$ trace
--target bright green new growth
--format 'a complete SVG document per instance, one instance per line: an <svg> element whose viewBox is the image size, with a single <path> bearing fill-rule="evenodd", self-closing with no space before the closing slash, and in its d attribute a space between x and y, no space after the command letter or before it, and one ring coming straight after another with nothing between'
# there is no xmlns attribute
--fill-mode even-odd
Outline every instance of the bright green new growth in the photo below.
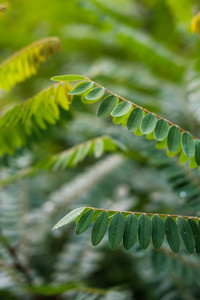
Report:
<svg viewBox="0 0 200 300"><path fill-rule="evenodd" d="M56 37L48 37L35 42L15 53L0 64L0 88L4 89L4 90L8 91L14 86L18 83L23 81L36 73L41 63L45 61L55 53L60 50L60 40Z"/></svg>

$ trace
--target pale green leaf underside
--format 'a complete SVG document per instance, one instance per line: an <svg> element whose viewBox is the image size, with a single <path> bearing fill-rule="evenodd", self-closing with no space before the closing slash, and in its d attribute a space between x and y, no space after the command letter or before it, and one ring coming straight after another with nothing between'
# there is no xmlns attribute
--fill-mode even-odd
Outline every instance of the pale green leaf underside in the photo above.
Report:
<svg viewBox="0 0 200 300"><path fill-rule="evenodd" d="M120 102L113 110L111 114L114 117L119 117L124 115L128 113L130 110L132 106L131 103L127 102Z"/></svg>
<svg viewBox="0 0 200 300"><path fill-rule="evenodd" d="M70 75L61 75L55 76L50 79L53 81L62 81L71 82L85 79L86 78L80 75L72 74Z"/></svg>
<svg viewBox="0 0 200 300"><path fill-rule="evenodd" d="M58 228L68 224L76 220L77 217L84 211L85 207L80 207L75 209L69 213L64 217L57 223L55 225L52 230L54 230Z"/></svg>

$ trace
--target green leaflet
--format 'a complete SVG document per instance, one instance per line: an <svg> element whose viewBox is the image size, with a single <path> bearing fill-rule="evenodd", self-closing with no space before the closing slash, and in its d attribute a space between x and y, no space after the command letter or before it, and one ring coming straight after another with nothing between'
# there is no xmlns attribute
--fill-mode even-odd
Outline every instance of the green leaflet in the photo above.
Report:
<svg viewBox="0 0 200 300"><path fill-rule="evenodd" d="M189 223L182 217L178 217L177 219L177 223L182 239L187 250L192 254L194 253L195 247L195 241L194 237L193 232Z"/></svg>
<svg viewBox="0 0 200 300"><path fill-rule="evenodd" d="M137 237L138 229L138 221L137 217L133 214L131 214L126 218L125 225L125 229L123 239L123 245L126 250L129 250L134 244Z"/></svg>
<svg viewBox="0 0 200 300"><path fill-rule="evenodd" d="M163 149L167 147L167 137L162 141L158 141L156 144L156 148L159 149Z"/></svg>
<svg viewBox="0 0 200 300"><path fill-rule="evenodd" d="M94 215L94 211L95 210L91 209L89 210L81 216L81 217L76 226L76 234L79 235L86 231L90 225L92 221Z"/></svg>
<svg viewBox="0 0 200 300"><path fill-rule="evenodd" d="M167 240L169 245L171 249L174 253L178 253L179 252L180 244L180 239L178 230L176 222L174 221L172 217L168 216L167 216L164 223L165 225L165 231L167 236Z"/></svg>
<svg viewBox="0 0 200 300"><path fill-rule="evenodd" d="M98 100L104 95L105 89L100 87L96 87L92 89L85 97L86 100L93 101L95 100L96 101Z"/></svg>
<svg viewBox="0 0 200 300"><path fill-rule="evenodd" d="M94 224L91 237L91 241L93 245L93 246L97 246L100 243L104 236L106 232L108 224L108 220L109 220L108 216L108 212L105 211L101 213L100 214L97 218Z"/></svg>
<svg viewBox="0 0 200 300"><path fill-rule="evenodd" d="M128 119L127 124L127 129L130 131L135 131L140 125L143 118L143 110L140 108L135 108L131 113Z"/></svg>
<svg viewBox="0 0 200 300"><path fill-rule="evenodd" d="M104 146L103 139L98 139L95 141L94 148L94 154L95 158L99 158L103 153L104 149Z"/></svg>
<svg viewBox="0 0 200 300"><path fill-rule="evenodd" d="M81 80L85 79L86 78L80 75L70 74L72 75L61 75L55 76L50 79L53 81L65 81L69 82Z"/></svg>
<svg viewBox="0 0 200 300"><path fill-rule="evenodd" d="M76 220L77 217L84 211L85 207L79 207L81 208L77 208L73 210L64 217L57 223L56 224L53 228L52 230L54 230L65 225L70 223Z"/></svg>
<svg viewBox="0 0 200 300"><path fill-rule="evenodd" d="M184 153L183 151L182 151L179 158L179 162L180 164L184 164L188 159L188 158Z"/></svg>
<svg viewBox="0 0 200 300"><path fill-rule="evenodd" d="M195 159L198 166L200 166L200 140L195 140Z"/></svg>
<svg viewBox="0 0 200 300"><path fill-rule="evenodd" d="M123 101L119 103L113 110L111 114L114 117L119 117L125 115L129 112L132 107L131 103L129 102L128 102Z"/></svg>
<svg viewBox="0 0 200 300"><path fill-rule="evenodd" d="M112 218L109 229L109 234L108 236L110 245L112 249L118 248L117 247L121 241L123 237L125 226L125 221L124 217L122 213L118 212Z"/></svg>
<svg viewBox="0 0 200 300"><path fill-rule="evenodd" d="M179 147L181 136L181 134L179 128L175 126L172 126L169 131L167 142L167 146L170 152L176 152Z"/></svg>
<svg viewBox="0 0 200 300"><path fill-rule="evenodd" d="M189 164L189 168L192 169L197 167L197 162L196 164L195 156L191 156L193 157L191 158Z"/></svg>
<svg viewBox="0 0 200 300"><path fill-rule="evenodd" d="M195 221L191 219L188 219L188 222L192 229L195 241L195 245L196 251L199 255L200 253L200 229Z"/></svg>
<svg viewBox="0 0 200 300"><path fill-rule="evenodd" d="M159 215L154 215L152 218L152 241L155 248L158 249L160 248L164 240L165 230L164 223L162 219Z"/></svg>
<svg viewBox="0 0 200 300"><path fill-rule="evenodd" d="M90 90L93 86L93 83L89 81L85 81L78 83L74 88L74 89L69 92L69 95L81 95L85 93Z"/></svg>
<svg viewBox="0 0 200 300"><path fill-rule="evenodd" d="M98 117L102 117L102 118L107 116L110 115L113 110L117 104L118 100L118 98L116 96L110 95L104 99L100 105L98 109L97 114Z"/></svg>
<svg viewBox="0 0 200 300"><path fill-rule="evenodd" d="M140 129L143 134L147 134L152 132L154 129L156 125L157 121L157 119L155 115L151 113L147 113L149 114L146 114L142 121L141 126L140 124Z"/></svg>
<svg viewBox="0 0 200 300"><path fill-rule="evenodd" d="M167 136L169 131L169 127L168 123L163 119L159 119L157 123L155 129L154 135L155 139L159 141L163 141Z"/></svg>
<svg viewBox="0 0 200 300"><path fill-rule="evenodd" d="M144 214L141 214L139 218L139 222L138 235L139 243L142 249L146 249L149 245L151 237L152 232L152 228L151 221L148 215Z"/></svg>
<svg viewBox="0 0 200 300"><path fill-rule="evenodd" d="M195 151L195 145L194 141L192 137L189 133L185 132L182 135L182 147L183 151L187 157L192 157L194 155Z"/></svg>

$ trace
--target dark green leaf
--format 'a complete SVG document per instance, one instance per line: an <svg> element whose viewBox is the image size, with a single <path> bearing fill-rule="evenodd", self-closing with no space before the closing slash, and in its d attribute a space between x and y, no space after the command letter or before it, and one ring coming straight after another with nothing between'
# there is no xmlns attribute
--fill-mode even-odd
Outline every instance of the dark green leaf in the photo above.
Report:
<svg viewBox="0 0 200 300"><path fill-rule="evenodd" d="M127 129L130 131L135 131L140 125L143 118L143 110L140 108L135 108L131 113L128 119L127 124Z"/></svg>
<svg viewBox="0 0 200 300"><path fill-rule="evenodd" d="M157 215L154 215L152 218L152 241L155 248L158 249L160 248L162 244L164 239L165 231L164 223L161 217Z"/></svg>
<svg viewBox="0 0 200 300"><path fill-rule="evenodd" d="M124 115L128 113L132 107L131 103L123 101L119 103L113 110L111 114L111 115L115 117L119 117Z"/></svg>
<svg viewBox="0 0 200 300"><path fill-rule="evenodd" d="M125 229L123 239L123 244L125 249L128 250L133 246L137 236L138 230L138 221L137 217L133 214L131 214L126 218L125 225Z"/></svg>
<svg viewBox="0 0 200 300"><path fill-rule="evenodd" d="M177 220L177 224L183 241L187 250L192 254L194 253L195 247L195 241L194 237L193 232L189 223L182 217L178 217Z"/></svg>
<svg viewBox="0 0 200 300"><path fill-rule="evenodd" d="M159 119L157 123L155 129L154 135L156 140L161 141L162 141L167 137L169 130L169 126L167 122L163 119Z"/></svg>
<svg viewBox="0 0 200 300"><path fill-rule="evenodd" d="M142 249L146 249L149 245L151 237L152 232L152 228L151 221L148 215L144 214L141 214L139 218L139 222L138 235L139 243Z"/></svg>
<svg viewBox="0 0 200 300"><path fill-rule="evenodd" d="M58 222L53 228L53 230L58 228L64 225L68 224L72 222L84 211L85 207L80 207L75 209L69 213Z"/></svg>
<svg viewBox="0 0 200 300"><path fill-rule="evenodd" d="M108 235L110 245L112 249L118 248L117 247L121 241L123 237L125 226L125 221L124 217L122 213L118 212L112 218L109 229L109 237Z"/></svg>
<svg viewBox="0 0 200 300"><path fill-rule="evenodd" d="M96 87L92 89L85 97L85 99L91 101L98 100L103 96L105 91L104 88L98 87Z"/></svg>
<svg viewBox="0 0 200 300"><path fill-rule="evenodd" d="M189 133L185 132L182 135L182 147L183 151L187 157L192 157L194 155L195 151L195 145L194 141L192 137Z"/></svg>
<svg viewBox="0 0 200 300"><path fill-rule="evenodd" d="M169 131L167 142L167 146L170 152L176 152L179 147L181 136L181 134L179 128L175 126L172 126Z"/></svg>
<svg viewBox="0 0 200 300"><path fill-rule="evenodd" d="M55 76L50 79L53 81L65 81L69 82L81 80L85 79L85 77L78 75L73 74L71 75L63 75Z"/></svg>
<svg viewBox="0 0 200 300"><path fill-rule="evenodd" d="M165 230L167 238L168 243L171 249L174 253L178 253L180 246L180 239L178 230L176 222L174 221L172 217L168 216L167 216L164 223L165 223Z"/></svg>
<svg viewBox="0 0 200 300"><path fill-rule="evenodd" d="M91 239L93 246L95 246L99 244L103 238L106 232L108 224L108 212L104 211L98 216L94 224L92 232Z"/></svg>
<svg viewBox="0 0 200 300"><path fill-rule="evenodd" d="M104 99L98 109L97 114L98 117L105 117L111 114L111 113L117 104L118 100L118 98L116 96L110 95Z"/></svg>
<svg viewBox="0 0 200 300"><path fill-rule="evenodd" d="M200 140L198 139L196 140L195 141L195 159L198 166L200 166Z"/></svg>
<svg viewBox="0 0 200 300"><path fill-rule="evenodd" d="M76 234L79 235L86 231L90 225L92 221L94 215L94 211L95 210L91 209L89 210L81 216L81 217L76 226Z"/></svg>
<svg viewBox="0 0 200 300"><path fill-rule="evenodd" d="M93 83L89 81L83 81L85 82L81 82L77 84L74 88L74 89L69 92L69 95L81 95L91 89L93 85Z"/></svg>
<svg viewBox="0 0 200 300"><path fill-rule="evenodd" d="M146 114L142 121L141 126L140 124L140 129L143 134L147 134L153 131L156 125L157 121L157 119L155 115L150 113Z"/></svg>
<svg viewBox="0 0 200 300"><path fill-rule="evenodd" d="M200 253L200 229L195 221L191 219L188 219L188 223L189 223L192 229L195 240L196 246L195 245L196 251L199 255Z"/></svg>

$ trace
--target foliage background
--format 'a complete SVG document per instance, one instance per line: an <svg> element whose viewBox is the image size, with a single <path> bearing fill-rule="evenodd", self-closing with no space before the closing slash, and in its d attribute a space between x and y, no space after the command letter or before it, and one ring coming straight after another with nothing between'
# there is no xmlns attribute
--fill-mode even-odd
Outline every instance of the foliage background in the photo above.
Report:
<svg viewBox="0 0 200 300"><path fill-rule="evenodd" d="M86 232L83 236L77 237L74 233L73 225L64 227L52 233L51 229L56 222L71 209L83 205L125 210L166 213L173 213L200 216L199 169L189 170L187 165L180 165L176 157L168 158L164 152L156 150L154 141L149 141L144 137L138 137L119 126L112 124L109 118L105 120L98 119L95 115L97 106L85 106L76 98L69 112L61 111L61 116L56 125L49 126L46 130L28 137L27 146L16 150L12 155L1 156L1 179L31 165L42 158L103 134L107 134L126 144L129 150L126 156L121 154L107 154L97 160L93 157L88 158L76 168L53 172L41 172L36 175L11 184L0 191L0 223L2 236L8 240L9 246L0 245L0 299L62 299L198 299L199 291L198 277L200 270L199 256L187 256L183 249L179 256L172 255L167 246L156 252L152 249L143 250L136 244L133 249L127 252L120 247L115 251L110 250L106 237L99 247L95 248L90 245L90 234ZM49 78L54 75L75 73L84 75L93 79L107 88L172 121L199 137L200 122L199 91L200 82L199 71L199 37L190 30L191 19L200 9L199 1L143 0L108 0L29 1L21 0L12 0L10 4L9 11L0 16L0 57L1 61L22 47L38 39L49 36L58 36L62 44L62 51L42 65L36 75L13 88L10 93L0 91L1 115L16 104L26 100L51 84ZM17 257L13 256L12 248Z"/></svg>

